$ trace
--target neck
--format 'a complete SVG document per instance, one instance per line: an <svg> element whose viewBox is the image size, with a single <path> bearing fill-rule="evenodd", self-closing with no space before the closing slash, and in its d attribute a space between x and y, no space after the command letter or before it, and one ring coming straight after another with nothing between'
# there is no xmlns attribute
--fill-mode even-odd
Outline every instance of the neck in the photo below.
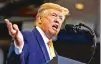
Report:
<svg viewBox="0 0 101 64"><path fill-rule="evenodd" d="M44 33L46 37L50 40L52 40L53 36L48 33L47 33L42 29L40 25L37 25Z"/></svg>
<svg viewBox="0 0 101 64"><path fill-rule="evenodd" d="M45 32L46 37L50 40L52 40L53 36L49 34L46 34Z"/></svg>

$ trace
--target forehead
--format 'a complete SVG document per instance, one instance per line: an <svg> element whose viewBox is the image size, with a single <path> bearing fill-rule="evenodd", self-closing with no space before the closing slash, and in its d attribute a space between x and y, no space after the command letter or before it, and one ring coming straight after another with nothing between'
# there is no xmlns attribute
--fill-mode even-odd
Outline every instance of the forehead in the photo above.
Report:
<svg viewBox="0 0 101 64"><path fill-rule="evenodd" d="M54 13L61 16L65 16L62 12L61 10L49 9L47 9L47 13L49 14L53 14Z"/></svg>

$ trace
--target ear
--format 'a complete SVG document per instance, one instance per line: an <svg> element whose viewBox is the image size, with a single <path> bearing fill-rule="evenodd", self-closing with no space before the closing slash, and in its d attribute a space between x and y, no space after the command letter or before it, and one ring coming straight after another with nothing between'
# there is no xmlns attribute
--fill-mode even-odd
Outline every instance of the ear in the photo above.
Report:
<svg viewBox="0 0 101 64"><path fill-rule="evenodd" d="M39 23L41 24L42 20L41 16L37 16L39 17L37 18Z"/></svg>

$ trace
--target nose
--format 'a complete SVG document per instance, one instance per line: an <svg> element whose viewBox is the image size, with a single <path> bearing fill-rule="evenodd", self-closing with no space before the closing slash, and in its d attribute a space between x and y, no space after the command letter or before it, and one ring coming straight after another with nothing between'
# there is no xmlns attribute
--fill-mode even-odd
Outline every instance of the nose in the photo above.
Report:
<svg viewBox="0 0 101 64"><path fill-rule="evenodd" d="M57 17L54 21L55 23L59 23L59 19Z"/></svg>
<svg viewBox="0 0 101 64"><path fill-rule="evenodd" d="M57 20L53 21L56 23L59 23L59 21Z"/></svg>

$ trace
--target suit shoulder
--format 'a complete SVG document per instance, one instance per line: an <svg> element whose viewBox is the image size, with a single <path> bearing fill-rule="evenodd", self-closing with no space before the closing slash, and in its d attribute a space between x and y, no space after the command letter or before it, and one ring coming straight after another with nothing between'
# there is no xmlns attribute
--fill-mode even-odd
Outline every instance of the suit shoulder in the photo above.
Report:
<svg viewBox="0 0 101 64"><path fill-rule="evenodd" d="M22 31L21 33L24 35L30 34L32 32L30 31Z"/></svg>
<svg viewBox="0 0 101 64"><path fill-rule="evenodd" d="M25 40L30 41L35 40L35 37L32 31L24 31L22 32L24 39Z"/></svg>
<svg viewBox="0 0 101 64"><path fill-rule="evenodd" d="M31 31L23 31L21 32L23 36L28 36L33 35L33 32Z"/></svg>

